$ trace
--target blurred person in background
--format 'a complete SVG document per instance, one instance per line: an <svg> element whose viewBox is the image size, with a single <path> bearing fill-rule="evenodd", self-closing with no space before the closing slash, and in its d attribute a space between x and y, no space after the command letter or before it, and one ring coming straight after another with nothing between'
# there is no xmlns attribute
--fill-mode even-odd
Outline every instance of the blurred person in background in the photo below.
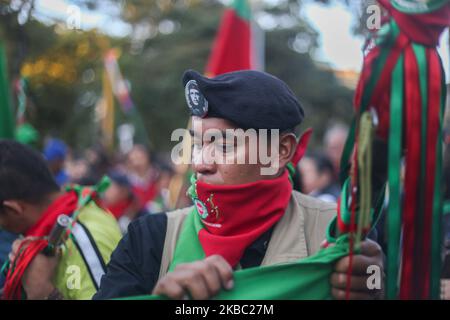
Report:
<svg viewBox="0 0 450 320"><path fill-rule="evenodd" d="M319 199L328 202L336 202L340 192L339 187L334 181L334 168L330 159L323 153L311 153L302 159L299 164L299 168L302 179L302 192Z"/></svg>
<svg viewBox="0 0 450 320"><path fill-rule="evenodd" d="M3 299L89 299L98 289L101 277L105 272L105 266L122 236L120 230L114 217L99 206L96 193L87 188L62 190L55 181L42 155L30 148L12 140L0 140L0 228L26 237L14 241L9 258L9 267L5 267L6 277L3 293ZM71 217L75 212L79 213L72 225L71 234L57 250L55 255L44 255L42 251L48 249L48 241L46 240L61 214ZM79 200L82 195L93 200L80 204ZM73 272L79 274L78 280L74 281Z"/></svg>
<svg viewBox="0 0 450 320"><path fill-rule="evenodd" d="M87 149L84 153L84 159L86 160L88 167L88 171L86 175L96 183L104 176L108 173L112 165L107 152L101 144L98 144L94 146Z"/></svg>
<svg viewBox="0 0 450 320"><path fill-rule="evenodd" d="M135 145L126 157L127 176L132 186L134 195L135 194L139 202L139 209L147 208L159 193L157 180L158 182L159 175L156 169L152 164L150 154L146 147L142 145Z"/></svg>
<svg viewBox="0 0 450 320"><path fill-rule="evenodd" d="M108 209L115 217L118 221L122 233L125 234L128 226L130 222L148 213L147 210L140 208L139 201L133 193L131 185L126 175L117 171L113 171L108 174L111 180L111 184L102 197L102 202L106 209Z"/></svg>
<svg viewBox="0 0 450 320"><path fill-rule="evenodd" d="M89 165L86 159L83 158L78 155L69 155L66 161L66 171L70 182L79 184L80 179L81 180L88 175L89 171Z"/></svg>
<svg viewBox="0 0 450 320"><path fill-rule="evenodd" d="M69 177L65 170L65 162L67 154L67 146L62 140L54 138L50 138L46 143L43 152L48 166L56 181L59 186L63 186L69 182Z"/></svg>
<svg viewBox="0 0 450 320"><path fill-rule="evenodd" d="M158 173L158 178L156 182L158 192L154 199L148 203L147 208L150 213L158 213L166 211L170 209L169 201L170 193L169 187L175 172L170 164L170 160L164 159L160 159L157 161Z"/></svg>
<svg viewBox="0 0 450 320"><path fill-rule="evenodd" d="M325 131L323 142L325 153L330 160L333 166L333 179L335 183L339 183L340 162L342 154L344 148L348 133L348 127L341 123L335 123L327 129L326 133Z"/></svg>

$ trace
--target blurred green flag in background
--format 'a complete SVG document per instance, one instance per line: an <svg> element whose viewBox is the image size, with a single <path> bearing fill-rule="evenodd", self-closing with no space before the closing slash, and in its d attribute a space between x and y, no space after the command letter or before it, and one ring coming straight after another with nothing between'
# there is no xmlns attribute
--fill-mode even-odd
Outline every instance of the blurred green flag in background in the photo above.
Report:
<svg viewBox="0 0 450 320"><path fill-rule="evenodd" d="M0 138L14 138L14 120L12 115L11 104L11 100L9 88L8 73L7 68L5 48L0 40Z"/></svg>

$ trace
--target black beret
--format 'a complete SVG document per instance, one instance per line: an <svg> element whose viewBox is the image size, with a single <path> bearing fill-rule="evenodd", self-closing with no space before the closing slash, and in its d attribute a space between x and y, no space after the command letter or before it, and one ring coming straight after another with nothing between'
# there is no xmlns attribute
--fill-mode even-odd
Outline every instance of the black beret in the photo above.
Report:
<svg viewBox="0 0 450 320"><path fill-rule="evenodd" d="M267 73L249 70L233 72L220 75L210 79L193 70L187 70L183 76L183 82L187 103L192 115L203 117L214 117L226 119L234 123L242 129L277 129L281 131L293 128L301 123L304 117L304 111L298 100L288 86L281 80Z"/></svg>

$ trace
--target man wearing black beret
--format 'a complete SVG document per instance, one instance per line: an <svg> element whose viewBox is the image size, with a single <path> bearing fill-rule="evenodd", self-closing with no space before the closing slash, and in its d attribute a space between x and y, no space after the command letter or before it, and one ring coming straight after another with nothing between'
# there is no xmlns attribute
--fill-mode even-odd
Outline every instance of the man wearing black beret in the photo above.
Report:
<svg viewBox="0 0 450 320"><path fill-rule="evenodd" d="M206 299L212 297L222 289L231 289L233 285L233 270L295 261L311 255L318 251L324 239L327 225L335 215L335 205L323 202L292 190L288 167L298 162L304 147L294 134L304 117L303 109L294 94L283 81L266 73L254 71L241 71L224 74L210 79L190 69L183 76L186 100L192 116L192 135L193 139L192 166L194 173L189 191L194 206L165 213L146 216L132 223L126 235L113 254L100 288L94 298L99 299L141 295L153 293L179 299L189 296L195 299ZM353 255L350 299L379 298L382 290L368 290L366 269L371 265L383 266L381 248L372 240L364 240L359 255ZM338 299L345 299L349 262L349 257L344 257L337 262L330 280L332 295ZM263 161L265 154L272 161Z"/></svg>

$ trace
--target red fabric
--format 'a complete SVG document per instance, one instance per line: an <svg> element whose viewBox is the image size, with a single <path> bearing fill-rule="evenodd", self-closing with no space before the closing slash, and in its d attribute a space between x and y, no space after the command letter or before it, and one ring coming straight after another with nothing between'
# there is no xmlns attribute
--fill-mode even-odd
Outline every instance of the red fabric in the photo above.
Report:
<svg viewBox="0 0 450 320"><path fill-rule="evenodd" d="M240 70L251 69L253 64L251 60L252 53L251 50L251 32L250 23L242 18L232 9L226 9L222 19L221 25L215 40L213 47L206 69L206 76L214 76L225 73Z"/></svg>
<svg viewBox="0 0 450 320"><path fill-rule="evenodd" d="M440 127L440 120L441 74L439 58L434 49L427 49L428 73L428 112L427 135L426 166L425 195L425 218L423 226L423 251L420 256L422 269L420 274L423 279L420 299L429 299L430 281L430 263L423 263L431 261L432 221L434 188L436 164L436 141L439 148L438 134Z"/></svg>
<svg viewBox="0 0 450 320"><path fill-rule="evenodd" d="M436 156L435 152L439 122L439 107L441 72L439 68L439 59L434 48L438 43L440 35L445 28L450 25L450 3L446 4L438 10L425 14L406 14L398 11L391 5L389 0L378 1L384 6L399 27L400 31L395 44L388 48L390 52L368 104L377 110L379 122L376 135L384 140L388 138L390 103L391 74L400 54L404 52L405 81L404 116L405 130L404 128L405 172L403 211L403 249L400 294L401 299L429 298L429 293L431 246L431 232L434 180ZM425 119L421 119L421 97L418 66L411 43L417 43L427 47L428 75L429 84L426 147L421 145L421 127ZM357 111L362 104L362 95L367 88L374 71L375 62L380 59L381 47L376 46L365 56L363 69L358 84L355 95L355 107ZM420 162L422 152L426 152L426 177L424 186L419 186ZM419 215L419 210L423 210L423 215ZM421 188L426 191L421 194ZM389 46L388 42L382 45Z"/></svg>
<svg viewBox="0 0 450 320"><path fill-rule="evenodd" d="M406 138L406 165L404 189L405 189L404 208L403 249L402 270L400 292L400 299L413 299L416 293L414 290L414 277L418 276L414 271L418 267L414 265L415 223L415 217L417 216L419 204L419 183L421 140L421 103L419 78L417 62L412 47L408 47L405 51L405 79L408 79L405 83L406 130L405 134Z"/></svg>
<svg viewBox="0 0 450 320"><path fill-rule="evenodd" d="M38 237L40 239L24 241L19 248L15 261L13 261L8 271L5 282L3 299L21 299L22 290L21 285L21 279L26 269L33 259L38 254L47 246L48 242L41 238L49 235L59 215L64 214L70 215L76 210L78 197L75 191L70 191L57 198L46 210L35 224L25 232L25 237Z"/></svg>
<svg viewBox="0 0 450 320"><path fill-rule="evenodd" d="M42 215L35 225L30 228L25 232L25 236L34 236L38 237L47 236L50 232L56 222L57 218L61 214L71 215L76 209L77 205L78 197L75 191L71 191L63 194L54 201L46 210Z"/></svg>
<svg viewBox="0 0 450 320"><path fill-rule="evenodd" d="M389 0L378 0L388 11L398 24L403 33L414 42L433 47L437 46L439 42L439 36L446 27L450 25L450 2L438 10L424 14L408 14L398 11L391 5Z"/></svg>
<svg viewBox="0 0 450 320"><path fill-rule="evenodd" d="M349 230L349 225L344 222L342 218L342 214L341 209L340 211L342 198L340 195L337 201L337 224L338 230L342 233L347 233Z"/></svg>
<svg viewBox="0 0 450 320"><path fill-rule="evenodd" d="M196 185L198 198L205 204L208 211L208 216L202 220L204 227L199 233L199 239L206 256L218 254L224 257L233 267L237 265L247 247L277 222L283 215L288 205L292 190L292 186L289 180L287 169L280 177L239 185L213 185L198 181ZM213 204L218 210L212 209Z"/></svg>
<svg viewBox="0 0 450 320"><path fill-rule="evenodd" d="M305 153L311 136L313 131L312 128L308 128L302 135L300 138L294 154L291 161L294 166L295 168Z"/></svg>
<svg viewBox="0 0 450 320"><path fill-rule="evenodd" d="M387 9L389 13L399 26L401 32L394 45L378 82L374 90L370 103L371 106L375 106L377 110L380 124L377 129L377 135L386 141L388 134L389 111L390 95L390 76L397 60L399 55L411 41L429 46L437 46L440 35L445 28L450 25L450 3L439 10L431 13L411 15L402 13L394 9L388 0L380 0L380 3ZM367 86L369 79L372 74L374 61L379 58L380 49L377 45L367 55L364 60L364 66L356 89L354 102L356 109L360 108L363 90Z"/></svg>
<svg viewBox="0 0 450 320"><path fill-rule="evenodd" d="M374 106L377 112L379 120L379 125L377 128L377 136L387 141L388 134L390 94L391 80L391 75L401 53L410 42L408 38L401 34L397 38L395 44L393 45L379 78L374 88L370 99L369 106ZM363 90L367 88L370 78L372 75L375 61L379 59L380 51L380 47L374 47L368 54L364 60L364 64L362 73L356 89L354 102L357 111L361 105Z"/></svg>
<svg viewBox="0 0 450 320"><path fill-rule="evenodd" d="M139 206L139 210L145 208L145 207L148 203L149 202L155 198L158 192L157 182L153 182L151 183L145 187L139 186L133 186L132 189L133 192L136 196L138 200Z"/></svg>
<svg viewBox="0 0 450 320"><path fill-rule="evenodd" d="M354 96L354 102L355 110L358 110L361 105L363 92L365 88L368 84L370 77L372 74L372 67L374 63L378 57L380 52L380 47L376 46L370 50L364 58L363 65L357 85Z"/></svg>
<svg viewBox="0 0 450 320"><path fill-rule="evenodd" d="M118 219L126 213L128 209L131 205L133 201L132 199L125 199L113 205L105 206L107 210L113 214L116 219Z"/></svg>

